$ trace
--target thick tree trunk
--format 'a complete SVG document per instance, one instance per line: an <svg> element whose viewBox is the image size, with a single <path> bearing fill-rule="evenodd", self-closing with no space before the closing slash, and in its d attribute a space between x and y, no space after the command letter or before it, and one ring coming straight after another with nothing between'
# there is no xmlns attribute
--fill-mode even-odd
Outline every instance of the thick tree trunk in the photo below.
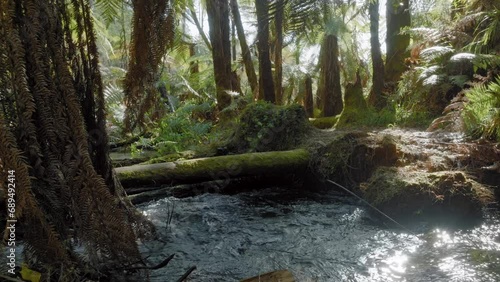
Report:
<svg viewBox="0 0 500 282"><path fill-rule="evenodd" d="M283 37L283 27L284 5L284 0L278 0L276 6L277 4L276 10L277 9L274 20L276 36L275 41L274 63L275 69L275 78L274 80L276 85L275 88L276 104L278 105L283 104L283 94L282 79L283 75L282 64L282 59Z"/></svg>
<svg viewBox="0 0 500 282"><path fill-rule="evenodd" d="M257 77L253 63L250 50L247 43L239 9L238 5L237 0L231 0L230 3L234 21L236 28L238 39L240 43L240 49L241 47L243 61L250 86L255 98L257 98L258 90L258 81Z"/></svg>
<svg viewBox="0 0 500 282"><path fill-rule="evenodd" d="M369 104L379 110L386 106L386 99L383 95L384 81L384 63L382 57L379 39L379 0L370 1L369 8L371 40L370 38L371 48L371 54L373 70L372 83L372 88L368 100Z"/></svg>
<svg viewBox="0 0 500 282"><path fill-rule="evenodd" d="M258 33L257 37L258 41L259 61L259 98L269 102L274 103L275 101L274 85L270 58L269 43L269 13L268 0L255 0L258 24Z"/></svg>
<svg viewBox="0 0 500 282"><path fill-rule="evenodd" d="M115 168L116 172L121 182L124 187L159 186L163 184L175 185L179 184L196 183L210 181L225 181L233 178L237 178L253 176L275 176L285 173L304 172L307 168L309 161L309 155L307 151L302 149L297 150L259 153L254 153L214 157L148 165L136 165L128 167Z"/></svg>
<svg viewBox="0 0 500 282"><path fill-rule="evenodd" d="M402 30L406 27L409 27L411 23L411 19L409 7L409 0L388 0L386 8L387 26L387 33L386 44L387 48L385 72L385 81L394 85L398 81L402 74L406 69L405 58L409 56L408 48L410 40L410 36L401 34Z"/></svg>
<svg viewBox="0 0 500 282"><path fill-rule="evenodd" d="M343 108L341 87L340 80L340 70L338 58L339 54L338 38L332 34L326 34L323 40L320 61L320 75L318 89L318 96L321 97L322 114L324 117L333 116L341 113Z"/></svg>
<svg viewBox="0 0 500 282"><path fill-rule="evenodd" d="M217 100L219 111L230 105L231 101L231 96L226 92L229 90L237 90L233 85L234 79L232 79L231 62L231 49L230 36L229 13L229 7L228 0L207 0L207 10L210 33L210 39L212 47L212 53L214 68L214 73L217 92Z"/></svg>
<svg viewBox="0 0 500 282"><path fill-rule="evenodd" d="M304 82L305 86L304 103L303 103L308 117L313 117L314 113L313 97L312 86L312 79L308 74Z"/></svg>

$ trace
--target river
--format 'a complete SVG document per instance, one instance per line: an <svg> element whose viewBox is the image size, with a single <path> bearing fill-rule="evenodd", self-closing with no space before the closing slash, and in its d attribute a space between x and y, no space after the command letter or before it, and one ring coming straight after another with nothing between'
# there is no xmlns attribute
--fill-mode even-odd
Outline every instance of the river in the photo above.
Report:
<svg viewBox="0 0 500 282"><path fill-rule="evenodd" d="M182 199L170 198L138 206L158 227L160 240L146 243L140 247L153 265L174 252L177 256L167 267L151 272L151 281L176 281L191 265L197 267L187 281L235 281L278 269L289 269L298 281L480 281L500 281L500 217L496 209L485 211L485 218L473 225L454 224L438 225L424 221L414 222L399 222L408 229L402 229L370 212L367 207L357 200L334 191L318 193L301 192L284 188L273 188L264 190L233 195L206 194ZM169 223L169 212L173 208L174 213Z"/></svg>

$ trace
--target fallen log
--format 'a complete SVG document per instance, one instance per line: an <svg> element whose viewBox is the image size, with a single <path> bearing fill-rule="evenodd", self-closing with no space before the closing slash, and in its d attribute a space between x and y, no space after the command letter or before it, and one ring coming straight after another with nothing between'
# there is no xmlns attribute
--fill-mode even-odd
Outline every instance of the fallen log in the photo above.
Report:
<svg viewBox="0 0 500 282"><path fill-rule="evenodd" d="M309 162L309 153L303 149L299 149L288 151L282 151L221 156L189 160L145 165L136 165L125 167L116 168L116 173L122 184L125 188L136 187L170 185L187 184L211 181L222 181L234 178L257 176L273 177L292 173L295 174L302 174L306 172Z"/></svg>

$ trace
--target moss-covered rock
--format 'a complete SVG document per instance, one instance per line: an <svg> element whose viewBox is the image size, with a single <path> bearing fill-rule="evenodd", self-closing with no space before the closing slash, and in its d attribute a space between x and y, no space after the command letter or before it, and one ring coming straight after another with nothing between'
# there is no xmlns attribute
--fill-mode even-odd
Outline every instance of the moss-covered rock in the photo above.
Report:
<svg viewBox="0 0 500 282"><path fill-rule="evenodd" d="M320 178L332 180L339 183L351 186L355 186L360 183L367 180L372 174L375 169L380 166L388 166L395 165L399 158L398 146L396 140L387 135L373 136L361 131L352 131L340 135L334 140L330 141L319 148L315 149L313 156L312 164L313 170L319 174Z"/></svg>
<svg viewBox="0 0 500 282"><path fill-rule="evenodd" d="M228 150L236 152L259 152L285 150L290 149L298 145L307 131L311 128L308 122L306 113L303 107L299 105L281 106L277 106L263 102L257 102L247 106L240 117L239 126L228 146Z"/></svg>
<svg viewBox="0 0 500 282"><path fill-rule="evenodd" d="M365 199L389 215L398 217L405 216L441 216L445 215L464 216L479 215L483 207L494 199L491 191L475 181L468 178L464 172L458 171L444 171L436 172L414 171L393 167L380 167L366 183L362 183L361 188Z"/></svg>

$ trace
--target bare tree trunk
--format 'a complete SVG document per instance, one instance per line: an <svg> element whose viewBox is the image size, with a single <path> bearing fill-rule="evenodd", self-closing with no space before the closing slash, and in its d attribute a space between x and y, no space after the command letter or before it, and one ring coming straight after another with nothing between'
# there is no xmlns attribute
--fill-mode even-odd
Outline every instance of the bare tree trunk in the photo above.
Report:
<svg viewBox="0 0 500 282"><path fill-rule="evenodd" d="M330 34L326 34L323 40L320 61L320 75L318 89L318 96L321 97L322 113L324 117L333 116L341 113L343 108L341 87L340 80L340 68L338 59L339 53L338 39L336 35Z"/></svg>
<svg viewBox="0 0 500 282"><path fill-rule="evenodd" d="M386 99L383 95L384 81L384 63L382 57L379 39L379 0L370 1L369 7L370 23L370 29L371 37L370 41L371 45L371 54L373 70L372 83L372 88L370 94L368 98L368 102L377 109L379 110L386 106Z"/></svg>
<svg viewBox="0 0 500 282"><path fill-rule="evenodd" d="M238 5L237 0L231 0L230 3L233 16L234 23L236 27L237 34L242 54L243 61L250 86L255 98L257 98L258 90L258 82L257 77L253 63L250 50L247 43L239 9Z"/></svg>
<svg viewBox="0 0 500 282"><path fill-rule="evenodd" d="M196 27L208 49L211 50L212 48L212 47L209 40L206 35L198 19L195 11L193 10L195 9L190 8L190 15Z"/></svg>
<svg viewBox="0 0 500 282"><path fill-rule="evenodd" d="M385 81L394 85L398 81L402 74L406 69L404 59L409 56L409 52L407 50L410 40L410 36L401 34L403 28L411 26L411 17L409 7L409 0L388 0L386 8L387 26L387 33L386 44L387 48L385 72Z"/></svg>
<svg viewBox="0 0 500 282"><path fill-rule="evenodd" d="M277 5L277 9L274 20L276 36L275 43L274 63L275 65L275 81L276 87L275 91L276 99L276 104L278 105L283 104L283 94L282 79L283 75L282 64L282 59L283 37L283 24L284 4L285 4L284 0L278 0Z"/></svg>
<svg viewBox="0 0 500 282"><path fill-rule="evenodd" d="M199 65L198 61L191 61L190 64L190 73L191 75L198 74L199 72ZM194 44L190 44L189 46L190 56L192 57L196 56L196 45Z"/></svg>
<svg viewBox="0 0 500 282"><path fill-rule="evenodd" d="M308 76L307 74L305 81L304 80L305 88L304 103L304 107L308 116L309 117L313 117L314 113L313 98L312 83L312 79L309 74Z"/></svg>
<svg viewBox="0 0 500 282"><path fill-rule="evenodd" d="M255 0L258 24L258 33L257 37L258 39L259 63L259 98L269 102L274 103L275 101L274 85L270 58L269 43L269 11L268 0Z"/></svg>
<svg viewBox="0 0 500 282"><path fill-rule="evenodd" d="M212 48L212 53L214 68L214 73L217 92L217 100L219 111L230 105L231 101L231 96L226 92L229 90L236 90L233 86L232 72L231 67L231 51L230 36L229 13L229 7L228 0L207 0L207 10L210 33L210 37Z"/></svg>

